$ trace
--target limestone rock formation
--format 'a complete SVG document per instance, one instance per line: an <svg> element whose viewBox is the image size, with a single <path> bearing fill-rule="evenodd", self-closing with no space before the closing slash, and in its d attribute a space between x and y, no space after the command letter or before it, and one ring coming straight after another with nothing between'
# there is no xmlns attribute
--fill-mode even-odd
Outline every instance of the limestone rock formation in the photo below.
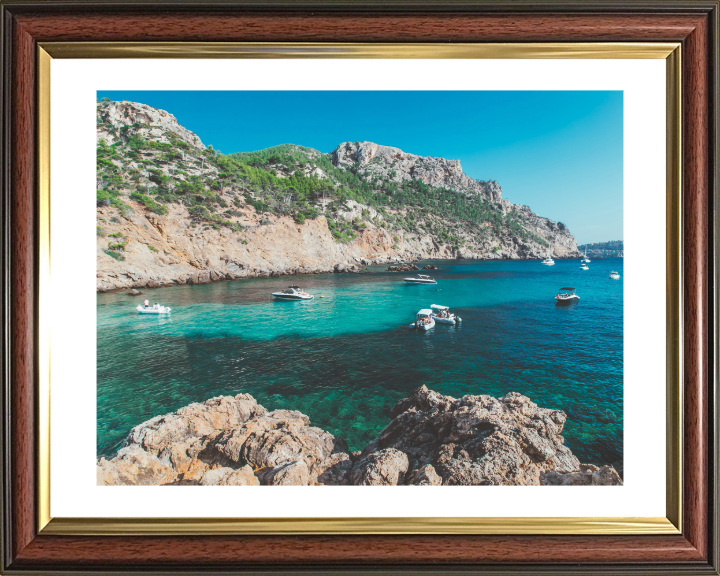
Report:
<svg viewBox="0 0 720 576"><path fill-rule="evenodd" d="M387 272L398 272L415 271L421 269L417 265L411 264L402 264L398 265L393 265L387 268Z"/></svg>
<svg viewBox="0 0 720 576"><path fill-rule="evenodd" d="M460 161L413 155L396 148L365 142L344 142L328 155L301 146L291 146L294 161L269 160L257 169L276 182L266 190L248 183L243 172L228 173L229 161L180 124L172 114L137 102L98 102L97 111L98 170L97 179L97 291L205 283L254 277L337 272L361 272L364 265L423 259L511 259L580 256L573 236L563 224L539 217L527 206L515 205L504 198L498 182L475 180L463 173ZM357 187L372 182L396 187L415 182L452 191L468 200L466 204L487 207L488 220L473 222L452 220L430 211L419 214L413 206L388 208L362 204L337 193L349 176L358 179ZM324 190L308 198L309 217L287 209L294 190L281 191L278 182L300 175L323 183Z"/></svg>
<svg viewBox="0 0 720 576"><path fill-rule="evenodd" d="M581 464L565 445L561 434L567 416L562 411L539 408L525 396L512 392L499 399L484 395L456 399L438 394L423 386L407 398L399 402L392 411L394 419L380 434L373 449L393 448L406 453L409 460L408 474L412 475L416 471L430 464L442 480L443 485L539 485L541 472L552 469L562 473L578 470Z"/></svg>
<svg viewBox="0 0 720 576"><path fill-rule="evenodd" d="M361 457L354 465L350 473L350 485L372 485L377 486L402 484L408 468L408 459L406 454L393 448L373 452Z"/></svg>
<svg viewBox="0 0 720 576"><path fill-rule="evenodd" d="M217 397L147 421L133 428L119 451L112 459L100 458L97 464L98 485L177 485L230 486L281 485L309 486L314 485L426 486L463 485L621 485L623 481L613 467L582 464L564 444L562 433L566 418L563 411L540 408L526 397L512 391L500 399L482 395L453 399L422 387L394 407L390 424L360 453L349 453L345 440L311 425L308 416L293 410L268 411L247 394Z"/></svg>
<svg viewBox="0 0 720 576"><path fill-rule="evenodd" d="M616 470L611 466L605 466L599 467L592 465L581 464L578 470L564 473L556 470L551 470L541 473L540 481L541 485L560 485L565 486L570 485L574 486L583 485L622 485L622 480Z"/></svg>

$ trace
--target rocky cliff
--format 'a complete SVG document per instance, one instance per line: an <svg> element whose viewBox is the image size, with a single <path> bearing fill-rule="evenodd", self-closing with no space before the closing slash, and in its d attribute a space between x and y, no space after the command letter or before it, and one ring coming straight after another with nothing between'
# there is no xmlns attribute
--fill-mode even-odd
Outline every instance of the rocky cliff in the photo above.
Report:
<svg viewBox="0 0 720 576"><path fill-rule="evenodd" d="M169 113L137 102L98 102L97 197L97 291L186 283L198 283L254 276L358 270L362 264L436 258L494 259L541 258L549 253L558 258L579 256L575 240L565 225L535 215L529 207L515 205L503 198L499 183L477 181L464 174L459 161L411 155L396 148L365 142L344 142L328 155L302 146L285 145L257 152L225 155L204 144Z"/></svg>
<svg viewBox="0 0 720 576"><path fill-rule="evenodd" d="M567 417L563 411L540 408L525 396L512 392L499 399L484 395L454 399L421 387L394 407L390 424L361 452L350 453L345 441L311 425L308 416L292 410L267 410L248 395L217 397L144 422L131 430L122 448L110 461L102 457L97 464L97 485L441 485L619 485L623 482L613 467L582 464L564 444L562 432Z"/></svg>

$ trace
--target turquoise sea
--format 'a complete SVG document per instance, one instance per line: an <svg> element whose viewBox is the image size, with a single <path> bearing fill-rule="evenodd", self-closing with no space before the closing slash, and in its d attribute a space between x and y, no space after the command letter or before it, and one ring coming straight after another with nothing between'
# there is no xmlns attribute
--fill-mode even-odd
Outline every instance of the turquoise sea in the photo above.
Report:
<svg viewBox="0 0 720 576"><path fill-rule="evenodd" d="M385 266L370 266L367 274L332 274L257 279L149 290L135 298L122 293L97 295L97 455L110 455L117 450L131 428L149 418L213 396L249 393L268 409L287 408L307 413L314 425L346 438L352 450L360 450L389 423L392 406L420 385L456 397L471 393L501 396L512 390L526 395L542 407L565 410L569 417L565 430L566 443L584 463L623 465L623 259L593 260L588 271L579 270L579 260L557 260L555 266L542 266L539 261L428 261L441 269L429 272L438 282L437 286L409 285L401 280L411 273L388 273ZM460 326L437 325L426 333L407 329L417 311L432 304L447 305L464 320ZM312 301L294 302L275 301L269 294L296 283L316 296ZM133 309L146 298L174 308L171 317L140 316ZM575 287L582 300L572 305L555 305L554 296L564 286ZM609 280L611 269L621 273L621 280Z"/></svg>

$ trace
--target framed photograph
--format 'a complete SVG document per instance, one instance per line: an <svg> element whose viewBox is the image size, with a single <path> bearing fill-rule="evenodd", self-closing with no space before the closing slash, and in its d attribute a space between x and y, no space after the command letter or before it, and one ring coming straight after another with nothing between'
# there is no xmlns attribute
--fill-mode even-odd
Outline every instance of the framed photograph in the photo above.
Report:
<svg viewBox="0 0 720 576"><path fill-rule="evenodd" d="M473 3L459 5L116 3L3 3L3 227L4 383L2 568L6 573L215 572L605 572L718 573L716 315L717 2L615 4L534 6Z"/></svg>

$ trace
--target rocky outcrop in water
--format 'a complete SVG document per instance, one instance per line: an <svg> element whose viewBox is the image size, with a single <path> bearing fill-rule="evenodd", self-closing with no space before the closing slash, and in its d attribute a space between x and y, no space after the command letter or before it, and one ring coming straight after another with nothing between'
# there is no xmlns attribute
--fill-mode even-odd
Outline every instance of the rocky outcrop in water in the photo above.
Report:
<svg viewBox="0 0 720 576"><path fill-rule="evenodd" d="M277 410L270 412L248 395L217 397L147 421L132 429L119 452L111 459L101 458L97 464L98 485L217 485L230 486L277 485L620 485L623 481L613 467L581 464L564 443L562 432L567 417L563 411L540 408L525 396L512 392L500 399L482 395L453 399L421 387L394 407L390 424L362 452L350 453L345 440L311 425L309 418L297 411Z"/></svg>
<svg viewBox="0 0 720 576"><path fill-rule="evenodd" d="M398 272L415 271L421 269L417 265L411 264L402 264L398 265L393 265L387 268L387 272Z"/></svg>

